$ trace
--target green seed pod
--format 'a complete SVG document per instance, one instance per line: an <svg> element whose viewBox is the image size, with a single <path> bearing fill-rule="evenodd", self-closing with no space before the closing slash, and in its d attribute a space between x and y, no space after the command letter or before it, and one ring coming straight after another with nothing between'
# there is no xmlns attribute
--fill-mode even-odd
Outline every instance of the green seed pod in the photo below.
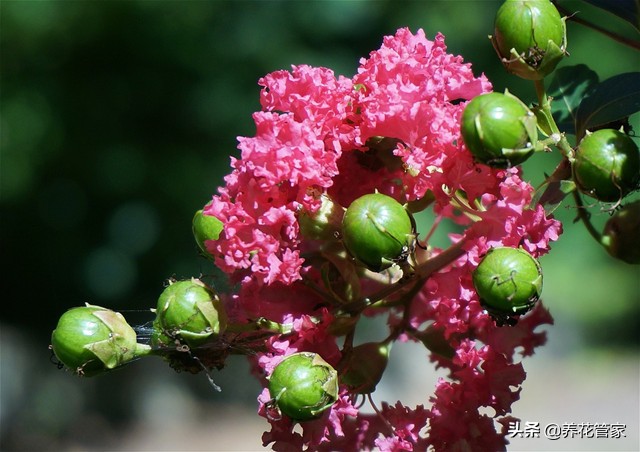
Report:
<svg viewBox="0 0 640 452"><path fill-rule="evenodd" d="M269 391L272 398L281 412L295 421L305 421L319 418L323 412L334 404L338 397L338 378L336 370L317 354L308 352L299 352L288 356L276 366L269 379Z"/></svg>
<svg viewBox="0 0 640 452"><path fill-rule="evenodd" d="M128 362L140 355L138 348L145 347L136 343L136 334L121 314L102 307L87 304L85 307L78 307L70 309L61 316L51 338L52 349L56 356L65 366L81 376L93 376L115 368Z"/></svg>
<svg viewBox="0 0 640 452"><path fill-rule="evenodd" d="M353 393L362 394L366 394L374 392L377 385L381 379L387 366L392 343L383 343L371 342L359 345L355 347L348 353L340 364L341 382L350 387Z"/></svg>
<svg viewBox="0 0 640 452"><path fill-rule="evenodd" d="M518 165L530 157L534 152L537 139L536 117L518 98L505 91L505 94L494 92L480 95L472 99L466 106L461 119L461 133L466 146L478 161L494 167L504 168Z"/></svg>
<svg viewBox="0 0 640 452"><path fill-rule="evenodd" d="M193 278L188 280L173 282L165 288L158 300L156 312L156 318L153 325L155 332L152 337L152 345L172 346L178 341L192 347L196 347L211 339L215 339L225 331L227 321L226 312L220 300L212 288L208 287L200 280Z"/></svg>
<svg viewBox="0 0 640 452"><path fill-rule="evenodd" d="M557 65L566 54L566 28L565 19L561 17L554 5L548 0L507 0L500 8L496 14L494 35L490 37L493 45L507 71L525 79L538 80L543 78L554 70Z"/></svg>
<svg viewBox="0 0 640 452"><path fill-rule="evenodd" d="M407 210L412 214L424 211L428 207L435 202L435 196L432 190L428 190L422 198L407 202Z"/></svg>
<svg viewBox="0 0 640 452"><path fill-rule="evenodd" d="M538 261L523 249L507 247L501 247L489 250L472 275L473 283L483 306L497 321L499 325L505 323L512 324L513 316L524 314L532 308L541 295L542 287L542 272Z"/></svg>
<svg viewBox="0 0 640 452"><path fill-rule="evenodd" d="M613 257L621 260L630 264L640 264L640 199L624 206L613 215L606 223L601 241L608 253Z"/></svg>
<svg viewBox="0 0 640 452"><path fill-rule="evenodd" d="M455 355L456 350L452 346L449 340L445 339L443 328L435 327L432 325L421 331L411 332L411 335L416 339L422 342L425 347L432 353L451 360Z"/></svg>
<svg viewBox="0 0 640 452"><path fill-rule="evenodd" d="M575 159L572 166L574 179L579 189L587 195L605 202L617 202L631 192L638 189L640 182L640 150L631 137L620 131L612 129L602 129L591 133L587 132L586 136L581 140L576 151Z"/></svg>
<svg viewBox="0 0 640 452"><path fill-rule="evenodd" d="M378 193L363 195L351 203L344 216L342 224L342 235L345 247L354 258L371 270L378 272L390 267L394 263L401 263L406 261L414 246L414 224L409 214L403 206L391 197Z"/></svg>
<svg viewBox="0 0 640 452"><path fill-rule="evenodd" d="M302 211L298 215L300 231L304 237L314 240L329 240L334 239L339 231L344 214L344 208L336 204L326 195L322 195L321 200L321 206L319 210L313 213Z"/></svg>
<svg viewBox="0 0 640 452"><path fill-rule="evenodd" d="M192 229L195 240L202 253L206 256L211 256L205 245L206 240L217 240L223 228L223 223L215 217L210 215L204 215L202 209L196 212L192 221Z"/></svg>

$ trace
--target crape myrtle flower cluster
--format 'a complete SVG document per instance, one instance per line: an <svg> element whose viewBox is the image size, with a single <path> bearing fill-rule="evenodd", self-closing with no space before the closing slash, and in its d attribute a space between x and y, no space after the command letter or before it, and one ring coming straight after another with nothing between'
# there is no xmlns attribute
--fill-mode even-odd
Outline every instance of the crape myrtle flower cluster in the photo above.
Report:
<svg viewBox="0 0 640 452"><path fill-rule="evenodd" d="M438 450L504 450L512 403L517 400L526 375L520 359L545 342L545 334L534 330L553 321L540 302L512 327L500 328L481 303L471 276L489 250L502 247L519 248L535 258L545 254L561 232L561 224L532 202L533 187L523 179L520 167L493 168L475 160L461 139L460 120L467 102L493 88L484 75L474 76L470 64L447 52L443 34L427 40L423 31L404 28L385 38L381 47L362 60L354 78L336 77L330 69L300 65L260 78L262 110L253 114L256 136L239 138L240 157L231 159L232 171L202 212L221 221L223 228L217 240L205 240L204 247L239 290L221 295L231 323L264 317L291 327L268 338L265 349L251 356L254 374L264 383L259 410L272 427L262 439L275 450L330 449L425 450L429 445ZM333 403L296 428L296 420L275 411L268 378L285 358L300 352L315 353L342 375L346 357L359 347L350 344L359 317L386 315L389 341L423 341L435 366L447 370L423 405L411 407L383 402L373 415L360 412L362 394L371 393L385 368L371 370L375 381L364 390L339 382ZM444 250L428 245L428 231L415 231L412 263L419 269L421 262L442 261L429 272L412 274L412 265L392 265L377 273L363 268L345 251L340 229L341 214L357 199L372 192L387 195L413 212L432 208L438 222L447 219L465 228L463 233L449 235L452 247ZM304 220L319 221L320 234L305 233ZM369 298L381 291L387 296ZM401 290L384 292L390 286Z"/></svg>
<svg viewBox="0 0 640 452"><path fill-rule="evenodd" d="M495 92L484 75L476 76L461 57L448 54L441 33L431 42L420 29L416 34L405 28L385 38L380 49L363 58L354 77L335 76L332 70L301 65L269 74L259 80L261 111L254 113L255 136L239 138L240 157L231 159L231 171L217 194L193 217L193 232L200 251L228 277L227 289L217 290L199 279L170 280L158 300L151 328L130 326L121 314L92 304L64 312L51 338L51 348L61 366L83 376L100 375L144 356L159 355L178 371L204 372L217 390L209 371L223 368L230 353L248 355L253 373L262 382L258 411L271 426L261 439L275 450L443 450L505 450L509 426L518 420L510 414L526 376L521 360L547 341L539 327L554 321L540 301L543 282L539 261L563 230L551 215L566 195L572 194L580 221L610 255L630 264L639 264L640 203L622 200L640 188L640 150L624 128L625 115L633 113L629 101L623 113L611 109L559 129L543 81L567 54L566 21L548 0L506 0L498 10L491 40L506 70L534 83L538 103L529 107L510 92ZM425 355L443 375L418 407L375 400L375 391L389 362L394 343L411 341L424 345ZM581 98L580 83L562 87L566 108L589 112L601 108L594 98L612 105L621 93L611 88L621 80L637 80L637 74L623 74L590 88L604 95ZM535 192L518 166L537 152L550 151L552 146L559 150L563 159ZM601 234L591 223L581 196L598 200L612 215ZM381 317L377 341L361 342L358 334L370 317ZM434 245L434 232L444 224L454 226L444 249ZM581 65L562 69L593 86L592 78ZM428 210L431 224L417 223L413 214ZM570 145L565 134L575 133L576 147Z"/></svg>

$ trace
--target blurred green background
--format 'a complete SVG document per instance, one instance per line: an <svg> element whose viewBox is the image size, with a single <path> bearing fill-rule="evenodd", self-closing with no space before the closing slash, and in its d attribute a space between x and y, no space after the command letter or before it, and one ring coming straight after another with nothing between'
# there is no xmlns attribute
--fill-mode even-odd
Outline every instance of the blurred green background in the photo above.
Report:
<svg viewBox="0 0 640 452"><path fill-rule="evenodd" d="M228 170L229 156L237 155L236 137L253 135L252 113L259 108L257 79L266 73L296 64L324 65L343 75L353 76L360 58L379 47L384 35L393 34L398 27L423 28L429 38L443 31L449 51L472 63L475 74L485 73L499 91L506 87L528 103L534 100L533 85L504 73L487 38L499 1L36 1L0 1L1 258L4 284L0 322L1 370L0 450L61 450L116 449L123 436L142 423L173 426L214 415L232 419L236 409L254 409L259 388L243 359L232 359L228 368L214 376L224 392L214 394L204 378L176 374L160 362L138 362L107 377L84 381L59 370L50 362L49 338L62 311L87 302L125 311L134 324L151 320L144 311L154 305L165 278L195 276L212 272L210 264L197 256L190 229L192 213L210 199ZM565 223L565 233L542 262L545 274L544 298L556 320L549 346L539 353L562 358L605 356L607 363L638 361L640 314L638 268L614 261L593 242L581 224L572 224L576 209L568 202L556 212ZM579 25L569 24L569 58L564 64L586 63L603 78L640 68L638 53ZM577 1L563 1L565 7L598 16L599 22L637 40L638 34L624 22ZM540 154L525 165L525 176L539 184L543 171L551 172L558 156ZM595 223L603 224L608 215L593 208ZM214 451L226 448L213 440L208 446L192 446ZM148 450L159 447L148 443L136 446ZM637 114L631 121L640 132Z"/></svg>

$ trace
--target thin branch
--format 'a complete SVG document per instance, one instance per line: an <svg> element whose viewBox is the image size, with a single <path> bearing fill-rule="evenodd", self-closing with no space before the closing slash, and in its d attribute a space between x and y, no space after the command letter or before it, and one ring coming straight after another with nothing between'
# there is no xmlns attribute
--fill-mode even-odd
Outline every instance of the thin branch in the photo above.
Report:
<svg viewBox="0 0 640 452"><path fill-rule="evenodd" d="M587 230L598 243L601 243L602 238L602 234L598 231L594 227L590 220L590 213L586 209L578 192L574 190L573 194L576 204L577 208L578 218L582 221L585 226Z"/></svg>
<svg viewBox="0 0 640 452"><path fill-rule="evenodd" d="M636 50L640 50L640 41L627 38L588 21L579 17L576 12L572 12L561 6L555 1L553 3L561 14L567 16L567 19L597 31L605 35L613 40L628 46Z"/></svg>
<svg viewBox="0 0 640 452"><path fill-rule="evenodd" d="M389 296L396 294L410 286L417 284L423 284L430 275L449 265L467 252L463 248L467 239L463 237L460 241L454 244L436 256L418 265L414 269L415 273L410 277L406 278L402 278L397 282L386 287L372 294L354 302L341 306L347 312L360 312Z"/></svg>

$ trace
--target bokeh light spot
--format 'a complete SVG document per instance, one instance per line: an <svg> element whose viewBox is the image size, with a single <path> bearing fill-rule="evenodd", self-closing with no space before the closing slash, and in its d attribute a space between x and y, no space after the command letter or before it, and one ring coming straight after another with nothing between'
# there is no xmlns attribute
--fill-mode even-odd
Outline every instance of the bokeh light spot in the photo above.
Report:
<svg viewBox="0 0 640 452"><path fill-rule="evenodd" d="M159 217L155 210L147 203L139 201L132 201L123 205L115 211L110 220L108 226L108 234L112 245L128 255L135 256L142 254L151 248L156 242L158 238L160 229L160 224Z"/></svg>
<svg viewBox="0 0 640 452"><path fill-rule="evenodd" d="M132 259L124 253L112 248L99 248L92 251L89 255L85 263L84 269L85 277L85 283L91 291L99 298L103 300L110 300L125 296L131 289L134 285L137 279L137 269Z"/></svg>

